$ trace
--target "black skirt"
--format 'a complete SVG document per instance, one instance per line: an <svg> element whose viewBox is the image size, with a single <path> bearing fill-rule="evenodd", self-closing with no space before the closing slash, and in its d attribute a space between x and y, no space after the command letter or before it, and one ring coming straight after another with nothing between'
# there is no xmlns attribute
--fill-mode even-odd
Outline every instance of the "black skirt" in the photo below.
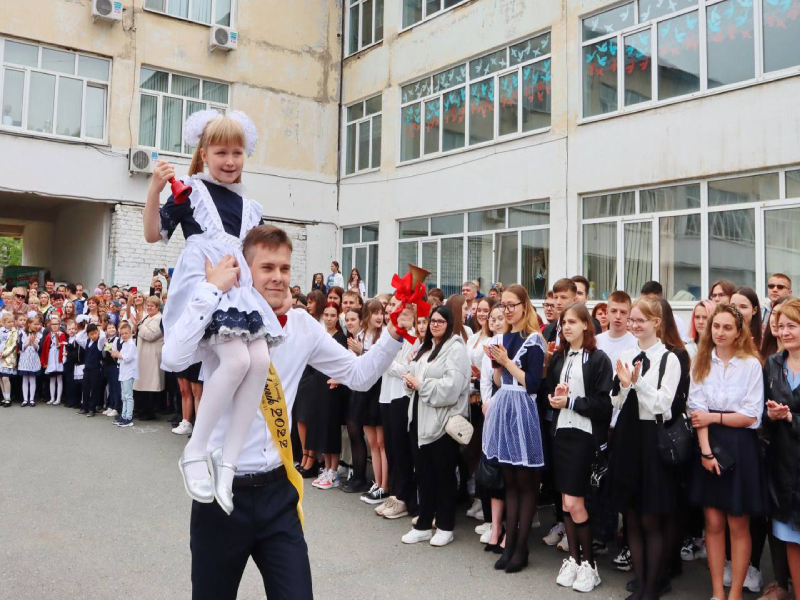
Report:
<svg viewBox="0 0 800 600"><path fill-rule="evenodd" d="M311 367L307 366L304 371L298 386L294 407L294 418L296 422L303 423L308 425L311 421L315 420L319 404L319 396L322 392L318 378L319 372Z"/></svg>
<svg viewBox="0 0 800 600"><path fill-rule="evenodd" d="M341 407L343 395L348 391L342 388L331 390L327 384L328 377L318 372L320 387L320 393L315 404L316 416L308 424L306 439L306 448L317 453L340 454L342 441L341 418Z"/></svg>
<svg viewBox="0 0 800 600"><path fill-rule="evenodd" d="M348 419L358 426L380 426L382 422L380 413L379 400L382 380L380 378L368 391L364 392L352 391L350 397L349 402Z"/></svg>
<svg viewBox="0 0 800 600"><path fill-rule="evenodd" d="M562 428L556 430L556 434L553 440L553 464L554 486L561 493L577 497L586 497L589 491L592 463L595 459L596 451L594 439L592 435L582 430L574 428Z"/></svg>
<svg viewBox="0 0 800 600"><path fill-rule="evenodd" d="M177 377L185 379L192 383L201 383L201 380L199 378L202 365L203 363L199 362L194 364L182 371L177 374Z"/></svg>
<svg viewBox="0 0 800 600"><path fill-rule="evenodd" d="M766 475L761 457L757 432L753 429L727 427L719 425L710 425L709 430L709 438L724 449L735 462L734 468L719 475L713 474L703 467L698 449L694 461L689 496L690 503L697 506L715 508L733 516L762 516L768 513L768 497Z"/></svg>

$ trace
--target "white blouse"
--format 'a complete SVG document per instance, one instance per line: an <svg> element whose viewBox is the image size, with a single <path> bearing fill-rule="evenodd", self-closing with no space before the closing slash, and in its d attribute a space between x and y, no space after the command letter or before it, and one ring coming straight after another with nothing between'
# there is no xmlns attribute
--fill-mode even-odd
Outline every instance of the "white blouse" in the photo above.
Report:
<svg viewBox="0 0 800 600"><path fill-rule="evenodd" d="M660 340L645 352L650 364L647 373L639 376L636 382L627 388L621 387L619 393L611 397L612 405L620 410L623 406L631 388L636 390L639 404L639 420L655 420L656 415L662 415L665 421L671 419L671 407L680 379L681 373L680 362L674 353L668 357L664 375L659 389L658 386L659 369L662 356L669 351ZM619 359L623 364L627 365L632 374L634 370L633 361L642 352L637 344L636 348L622 352Z"/></svg>
<svg viewBox="0 0 800 600"><path fill-rule="evenodd" d="M480 368L482 364L485 355L484 346L492 339L491 336L483 337L481 339L481 331L470 336L467 342L467 351L472 365Z"/></svg>
<svg viewBox="0 0 800 600"><path fill-rule="evenodd" d="M592 424L590 419L572 410L575 398L585 396L585 389L583 376L584 350L574 352L570 351L563 365L560 376L560 383L569 383L568 405L559 412L556 429L573 428L592 434Z"/></svg>
<svg viewBox="0 0 800 600"><path fill-rule="evenodd" d="M717 357L716 351L712 349L711 366L710 372L702 382L696 382L692 376L689 392L688 403L690 410L730 412L734 412L757 419L749 428L756 429L760 426L764 404L763 372L760 361L754 357L740 358L735 357L730 360L726 368L722 360Z"/></svg>

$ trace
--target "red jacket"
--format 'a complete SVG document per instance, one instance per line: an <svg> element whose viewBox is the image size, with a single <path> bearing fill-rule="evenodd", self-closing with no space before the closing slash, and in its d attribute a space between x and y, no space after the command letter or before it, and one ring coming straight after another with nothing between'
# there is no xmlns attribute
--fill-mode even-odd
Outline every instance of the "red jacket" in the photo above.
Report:
<svg viewBox="0 0 800 600"><path fill-rule="evenodd" d="M40 357L42 368L47 368L49 352L51 347L52 336L52 332L47 332L43 340L40 353ZM58 362L63 364L64 360L64 352L65 346L60 344L67 341L65 333L61 332L57 332L56 335L59 343Z"/></svg>

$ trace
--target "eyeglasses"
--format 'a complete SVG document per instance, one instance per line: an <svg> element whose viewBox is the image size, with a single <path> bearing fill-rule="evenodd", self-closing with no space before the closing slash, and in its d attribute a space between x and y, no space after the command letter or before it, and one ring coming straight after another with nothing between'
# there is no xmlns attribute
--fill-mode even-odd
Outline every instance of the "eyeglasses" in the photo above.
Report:
<svg viewBox="0 0 800 600"><path fill-rule="evenodd" d="M779 291L781 291L788 288L786 286L782 284L769 284L768 283L767 288L771 290L776 289Z"/></svg>
<svg viewBox="0 0 800 600"><path fill-rule="evenodd" d="M557 306L553 303L544 303L543 306L546 309L553 309Z"/></svg>
<svg viewBox="0 0 800 600"><path fill-rule="evenodd" d="M23 294L15 294L15 297L23 300L27 298L27 296Z"/></svg>
<svg viewBox="0 0 800 600"><path fill-rule="evenodd" d="M522 302L518 302L516 303L509 303L501 304L497 305L497 308L504 312L513 312L516 308L518 306L522 304Z"/></svg>
<svg viewBox="0 0 800 600"><path fill-rule="evenodd" d="M728 296L725 295L727 294L721 293L713 293L709 295L709 298L713 300L716 299L720 299Z"/></svg>
<svg viewBox="0 0 800 600"><path fill-rule="evenodd" d="M627 322L629 325L642 327L647 321L648 323L649 319L628 319Z"/></svg>
<svg viewBox="0 0 800 600"><path fill-rule="evenodd" d="M442 326L447 324L446 320L440 319L432 319L428 322L430 326Z"/></svg>

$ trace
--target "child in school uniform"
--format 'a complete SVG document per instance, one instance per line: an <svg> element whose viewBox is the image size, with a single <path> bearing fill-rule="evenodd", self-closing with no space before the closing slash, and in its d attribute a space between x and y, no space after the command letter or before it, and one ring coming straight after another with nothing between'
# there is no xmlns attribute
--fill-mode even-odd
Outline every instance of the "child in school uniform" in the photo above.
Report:
<svg viewBox="0 0 800 600"><path fill-rule="evenodd" d="M119 350L121 346L121 341L117 333L117 329L113 322L109 322L106 326L106 342L103 347L102 353L103 370L108 391L107 402L108 407L102 414L109 417L118 417L122 409L121 396L121 390L119 380L119 365L117 360L112 353L115 350Z"/></svg>
<svg viewBox="0 0 800 600"><path fill-rule="evenodd" d="M14 315L10 312L6 311L0 318L0 382L2 389L3 399L1 404L5 407L9 407L11 403L11 383L9 377L17 374L16 370L18 354L17 350L18 336L18 332L14 325Z"/></svg>
<svg viewBox="0 0 800 600"><path fill-rule="evenodd" d="M104 390L102 375L102 354L101 350L105 343L105 335L95 323L89 323L85 330L76 335L75 340L85 351L83 395L83 404L79 414L84 414L88 417L95 417L97 406L102 403Z"/></svg>
<svg viewBox="0 0 800 600"><path fill-rule="evenodd" d="M50 399L47 404L52 405L60 405L63 391L63 366L66 341L66 336L61 330L61 319L56 312L52 312L48 323L49 329L43 338L40 352L41 366L49 380Z"/></svg>
<svg viewBox="0 0 800 600"><path fill-rule="evenodd" d="M111 356L118 361L118 379L121 389L121 399L122 405L121 414L114 420L114 424L120 427L132 427L133 405L133 381L139 378L138 365L138 354L136 344L132 336L132 331L129 323L121 323L119 329L121 345L116 349L111 350Z"/></svg>
<svg viewBox="0 0 800 600"><path fill-rule="evenodd" d="M20 337L20 355L18 365L18 373L22 375L23 402L21 406L35 406L36 379L41 370L39 351L42 338L41 330L42 326L39 316L27 319L24 331Z"/></svg>
<svg viewBox="0 0 800 600"><path fill-rule="evenodd" d="M81 396L80 392L81 388L80 381L82 375L78 370L78 366L83 364L83 350L74 339L78 331L77 324L73 319L66 320L66 342L65 346L63 378L64 384L64 403L67 408L75 408L79 406Z"/></svg>

